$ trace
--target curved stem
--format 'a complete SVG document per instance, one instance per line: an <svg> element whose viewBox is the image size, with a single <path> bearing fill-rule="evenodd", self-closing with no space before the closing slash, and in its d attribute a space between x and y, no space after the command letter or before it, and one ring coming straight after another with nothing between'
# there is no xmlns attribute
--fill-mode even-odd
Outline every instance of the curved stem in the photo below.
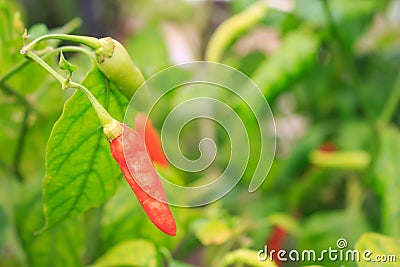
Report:
<svg viewBox="0 0 400 267"><path fill-rule="evenodd" d="M52 55L59 54L57 53L64 52L73 52L82 53L86 55L90 58L90 60L94 61L95 59L94 55L93 55L92 51L91 51L84 47L76 46L61 46L63 47L58 47L54 49L43 55L43 58L46 58Z"/></svg>
<svg viewBox="0 0 400 267"><path fill-rule="evenodd" d="M64 84L65 82L65 78L56 71L49 65L38 55L34 52L30 50L27 50L25 54L25 55L33 60L37 63L53 76L59 83Z"/></svg>
<svg viewBox="0 0 400 267"><path fill-rule="evenodd" d="M78 17L75 17L69 21L64 25L58 28L53 29L48 32L50 33L54 33L63 34L70 33L74 31L81 26L82 22L82 19Z"/></svg>
<svg viewBox="0 0 400 267"><path fill-rule="evenodd" d="M39 56L35 53L30 50L26 50L26 56L30 58L36 62L40 65L47 71L64 87L75 88L80 90L87 96L93 107L98 117L101 124L104 128L106 135L108 139L112 139L122 131L119 126L118 122L113 118L111 116L105 109L101 104L95 97L86 87L81 84L69 80L69 79L65 78L56 71L49 65Z"/></svg>
<svg viewBox="0 0 400 267"><path fill-rule="evenodd" d="M332 11L328 0L321 0L326 18L329 26L329 29L334 38L337 42L344 56L344 59L347 65L347 68L351 74L353 79L353 85L354 89L360 100L361 107L367 118L373 124L374 113L371 109L368 100L365 96L363 92L365 91L362 84L362 79L360 75L358 68L357 70L356 60L354 56L352 51L346 45L342 37L332 14Z"/></svg>
<svg viewBox="0 0 400 267"><path fill-rule="evenodd" d="M39 53L37 54L43 58L46 58L52 55L57 54L60 52L78 52L86 54L91 60L95 60L95 59L91 51L83 47L75 46L64 46L49 50L45 50L45 53ZM0 84L2 84L29 64L31 61L24 59L13 66L4 76L0 77Z"/></svg>
<svg viewBox="0 0 400 267"><path fill-rule="evenodd" d="M400 99L400 75L399 75L391 92L383 108L379 121L380 125L385 125L389 123L397 109Z"/></svg>
<svg viewBox="0 0 400 267"><path fill-rule="evenodd" d="M99 48L100 46L100 42L97 38L93 37L76 35L62 34L47 34L37 38L25 46L21 49L21 54L26 54L28 51L33 49L35 45L45 40L54 39L76 42L87 46L93 49Z"/></svg>
<svg viewBox="0 0 400 267"><path fill-rule="evenodd" d="M40 112L30 103L26 99L26 98L17 91L11 87L6 84L6 81L12 77L12 76L20 71L33 61L29 61L31 60L24 59L13 66L4 76L0 77L0 87L6 94L14 96L20 103L34 112L40 114ZM60 52L80 52L86 54L94 63L95 59L91 51L83 47L71 46L62 46L64 47L59 47L52 50L44 54L43 54L42 58L46 58L52 55L57 54Z"/></svg>
<svg viewBox="0 0 400 267"><path fill-rule="evenodd" d="M351 173L348 178L346 182L346 209L350 211L359 211L361 210L362 202L362 189L359 178L356 173Z"/></svg>
<svg viewBox="0 0 400 267"><path fill-rule="evenodd" d="M104 127L108 125L115 123L115 119L111 117L111 115L107 112L103 106L94 96L86 87L81 84L74 82L70 82L66 85L71 88L75 88L81 90L87 97L95 110L101 124Z"/></svg>
<svg viewBox="0 0 400 267"><path fill-rule="evenodd" d="M258 1L239 14L235 15L223 22L219 26L211 37L206 49L206 61L212 61L219 62L223 54L227 47L238 35L252 27L262 19L267 11L268 7L264 1Z"/></svg>
<svg viewBox="0 0 400 267"><path fill-rule="evenodd" d="M12 67L4 76L0 77L0 84L2 84L7 80L13 76L15 74L21 70L27 65L28 65L29 61L25 60L23 60L12 66Z"/></svg>
<svg viewBox="0 0 400 267"><path fill-rule="evenodd" d="M39 111L22 95L11 87L4 83L0 83L0 86L6 94L11 95L17 99L21 104L27 108L28 108L37 114L41 115L40 114L40 111Z"/></svg>

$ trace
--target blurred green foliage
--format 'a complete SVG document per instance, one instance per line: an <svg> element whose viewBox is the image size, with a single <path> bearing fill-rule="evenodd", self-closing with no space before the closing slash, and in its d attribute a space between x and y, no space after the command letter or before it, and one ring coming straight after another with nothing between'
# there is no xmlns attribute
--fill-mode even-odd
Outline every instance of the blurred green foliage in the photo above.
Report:
<svg viewBox="0 0 400 267"><path fill-rule="evenodd" d="M74 152L72 138L85 138L73 124L59 123L69 116L68 103L80 100L78 111L90 104L68 90L62 91L59 84L36 64L26 64L20 53L24 26L33 37L49 32L45 24L32 25L24 19L31 9L26 10L16 1L0 0L0 148L0 266L242 266L277 266L273 263L257 261L257 252L266 244L283 249L313 249L317 251L337 247L336 241L341 237L348 241L347 249L368 249L377 254L396 254L397 263L379 263L332 261L300 263L330 266L399 266L400 212L399 152L400 148L400 115L398 103L400 99L400 25L399 2L395 0L288 0L289 8L284 10L270 8L260 22L231 37L220 57L222 62L238 69L254 80L263 92L271 107L276 120L278 145L276 157L267 179L259 190L251 194L246 191L255 165L251 162L243 180L224 198L207 206L190 209L172 207L179 231L174 239L158 231L146 217L127 185L118 178L116 165L108 161L106 140L101 138L95 119L92 124L81 123L95 131L95 140L77 151L63 177L51 177L72 187L56 197L61 204L70 205L63 195L69 196L76 188L69 180L70 170L80 172L88 151L94 147L104 155L87 174L107 179L100 189L95 187L86 188L89 199L76 191L77 200L82 201L75 213L62 214L50 229L42 231L44 226L42 182L46 171L45 161L46 145L52 130L68 137L63 146ZM115 1L118 13L107 15L106 24L116 25L115 36L123 42L135 62L146 77L176 63L193 60L204 60L207 44L218 25L235 14L243 12L253 0L225 1L162 1ZM360 151L369 156L370 162L361 168L353 168L360 161L325 164L323 159L312 160L315 151L341 156L340 152ZM95 67L84 82L99 96L113 88ZM80 81L92 67L87 59L78 55L66 54L67 59L79 68L73 77ZM121 119L127 103L119 94L100 100L107 103L111 113ZM182 137L186 148L196 148L201 136L200 125L184 130ZM172 169L162 170L179 182L207 179L207 172L194 175ZM68 15L77 16L75 4L63 3ZM161 113L153 119L159 128L165 115ZM213 166L217 170L224 169L223 157ZM166 104L170 105L180 100L168 95ZM224 144L225 137L217 127L217 138ZM53 66L57 66L57 57L46 59ZM284 229L285 235L276 236L276 228ZM299 262L287 262L282 266L299 266ZM188 155L195 157L198 150L188 149ZM62 26L57 32L74 30ZM96 3L102 11L109 1L104 5ZM229 153L223 145L220 153ZM113 30L103 32L114 36ZM90 182L99 187L95 179Z"/></svg>

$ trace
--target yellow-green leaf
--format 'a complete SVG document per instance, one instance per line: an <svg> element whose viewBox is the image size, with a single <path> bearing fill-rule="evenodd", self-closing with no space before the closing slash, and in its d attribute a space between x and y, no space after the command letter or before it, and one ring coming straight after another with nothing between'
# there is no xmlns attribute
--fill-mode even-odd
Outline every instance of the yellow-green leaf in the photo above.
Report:
<svg viewBox="0 0 400 267"><path fill-rule="evenodd" d="M157 266L156 251L155 247L150 241L139 239L122 242L113 247L102 256L98 259L94 265L99 267L102 266L108 267L117 266L140 266L153 267Z"/></svg>
<svg viewBox="0 0 400 267"><path fill-rule="evenodd" d="M397 205L400 192L400 178L399 180L400 167L398 160L400 156L400 133L398 129L393 127L383 128L380 137L380 150L377 157L377 161L375 167L376 183L376 187L382 199L382 223L383 233L392 236L400 238L400 205Z"/></svg>
<svg viewBox="0 0 400 267"><path fill-rule="evenodd" d="M390 237L375 233L367 233L362 235L354 247L360 252L360 262L356 263L360 267L400 267L400 239L395 239Z"/></svg>
<svg viewBox="0 0 400 267"><path fill-rule="evenodd" d="M236 263L243 263L249 266L258 267L277 267L277 265L272 261L268 259L264 261L260 260L258 257L258 252L253 250L245 249L239 249L234 251L233 251L226 254L223 259L223 263L222 266L229 266Z"/></svg>
<svg viewBox="0 0 400 267"><path fill-rule="evenodd" d="M204 222L197 228L195 233L197 237L203 245L219 245L225 243L232 235L232 230L230 229L225 221L218 219L212 219Z"/></svg>

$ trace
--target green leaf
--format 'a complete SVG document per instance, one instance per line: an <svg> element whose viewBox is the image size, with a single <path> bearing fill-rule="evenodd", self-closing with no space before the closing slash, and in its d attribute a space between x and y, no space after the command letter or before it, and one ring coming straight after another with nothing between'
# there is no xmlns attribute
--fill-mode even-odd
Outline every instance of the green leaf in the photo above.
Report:
<svg viewBox="0 0 400 267"><path fill-rule="evenodd" d="M356 249L362 254L363 252L368 250L372 253L367 257L373 261L367 261L362 257L360 257L361 261L356 264L360 267L378 267L382 266L393 267L400 266L400 258L399 254L400 248L400 240L392 238L382 235L375 233L366 233L360 237L355 246ZM387 259L391 258L391 262L387 261L386 263L380 262L374 262L379 254L379 258L383 256Z"/></svg>
<svg viewBox="0 0 400 267"><path fill-rule="evenodd" d="M219 245L225 243L233 235L232 231L224 220L218 219L211 219L203 222L195 229L195 233L197 237L203 245Z"/></svg>
<svg viewBox="0 0 400 267"><path fill-rule="evenodd" d="M339 22L348 20L350 18L359 18L359 17L370 13L374 11L380 5L379 1L371 0L355 0L350 2L345 0L331 0L327 3L329 3L334 19ZM316 0L297 0L297 4L296 6L295 13L302 18L319 25L323 25L327 24L327 19L325 14L323 5L322 1Z"/></svg>
<svg viewBox="0 0 400 267"><path fill-rule="evenodd" d="M264 261L259 260L258 257L258 252L256 251L251 250L247 249L240 249L233 251L226 254L223 259L223 262L222 266L229 266L236 263L243 263L249 266L260 267L276 267L277 265L272 261L268 259Z"/></svg>
<svg viewBox="0 0 400 267"><path fill-rule="evenodd" d="M154 244L148 241L140 239L136 239L123 242L115 246L108 251L101 257L95 262L95 266L104 266L108 267L117 266L144 266L148 267L157 266L156 250Z"/></svg>
<svg viewBox="0 0 400 267"><path fill-rule="evenodd" d="M64 222L40 234L35 234L36 231L42 227L45 220L42 209L43 205L41 187L41 182L37 179L26 183L23 188L24 195L23 199L18 205L16 211L17 227L19 236L28 258L29 266L36 267L42 267L49 266L56 267L67 266L76 267L81 266L81 254L84 244L84 234L82 225L79 219L75 218Z"/></svg>
<svg viewBox="0 0 400 267"><path fill-rule="evenodd" d="M400 156L400 133L398 129L393 127L389 127L384 129L383 129L379 137L380 139L380 150L377 157L377 161L375 166L376 184L377 189L383 201L382 206L382 227L383 233L396 237L400 237L400 206L393 203L400 203L400 178L399 180L400 166L398 160Z"/></svg>
<svg viewBox="0 0 400 267"><path fill-rule="evenodd" d="M132 56L135 63L143 73L145 76L149 76L168 66L170 63L167 50L165 41L160 28L158 24L154 25L150 25L144 28L127 39L126 46L128 53ZM143 53L143 51L151 51L151 53Z"/></svg>
<svg viewBox="0 0 400 267"><path fill-rule="evenodd" d="M46 25L47 24L39 23L31 26L28 31L29 38L29 42L35 39L48 33L49 31Z"/></svg>
<svg viewBox="0 0 400 267"><path fill-rule="evenodd" d="M76 70L77 70L77 66L72 64L68 61L65 58L62 52L60 54L59 65L62 70L64 70L68 71L70 75Z"/></svg>
<svg viewBox="0 0 400 267"><path fill-rule="evenodd" d="M82 212L92 207L97 207L114 194L116 186L116 178L121 174L109 151L109 145L104 135L94 111L85 95L77 90L65 104L62 115L54 125L47 147L46 162L46 173L43 192L46 218L46 223L48 227L61 222L67 218L73 217ZM108 110L118 120L122 119L127 102L117 89L109 90L106 80L99 70L94 68L85 79L83 83L102 103L108 103Z"/></svg>
<svg viewBox="0 0 400 267"><path fill-rule="evenodd" d="M22 36L24 28L20 13L18 10L17 2L13 1L0 1L0 51L1 57L0 72L0 76L4 73L9 70L9 65L14 64L20 60L19 50L22 46Z"/></svg>
<svg viewBox="0 0 400 267"><path fill-rule="evenodd" d="M7 219L6 214L2 206L0 204L0 251L1 251L5 241L6 230L8 225L8 223Z"/></svg>
<svg viewBox="0 0 400 267"><path fill-rule="evenodd" d="M140 235L139 229L143 229L143 222L146 216L132 192L131 188L123 181L119 185L116 193L104 206L102 218L102 226L100 247L100 251L104 252L119 243L128 239L134 239L139 237Z"/></svg>
<svg viewBox="0 0 400 267"><path fill-rule="evenodd" d="M315 33L314 33L307 28L300 28L285 35L278 50L273 53L269 58L260 64L251 77L255 84L257 84L263 93L265 97L269 100L286 89L299 77L312 67L315 63L315 56L317 53L319 46L319 40Z"/></svg>
<svg viewBox="0 0 400 267"><path fill-rule="evenodd" d="M368 0L355 0L351 1L343 0L331 0L327 1L334 23L336 24L341 37L346 44L350 44L355 41L358 36L364 32L367 27L371 24L372 15L384 5L384 1ZM323 3L323 1L317 0L297 0L296 8L295 8L294 13L301 18L316 25L328 27L329 23Z"/></svg>
<svg viewBox="0 0 400 267"><path fill-rule="evenodd" d="M26 259L26 254L21 245L19 235L20 235L15 226L15 212L14 207L18 200L25 197L21 192L21 184L16 182L13 176L7 177L0 177L0 206L2 213L0 216L0 221L2 221L3 226L0 227L5 227L0 232L0 243L3 243L0 246L0 266L27 266Z"/></svg>

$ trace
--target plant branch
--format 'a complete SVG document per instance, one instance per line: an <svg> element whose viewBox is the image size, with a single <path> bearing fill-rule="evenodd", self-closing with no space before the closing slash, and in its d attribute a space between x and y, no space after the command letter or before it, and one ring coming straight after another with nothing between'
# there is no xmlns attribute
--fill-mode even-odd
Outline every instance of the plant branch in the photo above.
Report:
<svg viewBox="0 0 400 267"><path fill-rule="evenodd" d="M346 64L347 62L348 70L351 72L354 84L355 91L360 99L363 110L368 119L372 122L374 115L373 111L370 109L370 105L368 104L368 100L363 94L363 88L361 84L362 79L361 79L356 65L356 61L352 52L351 49L348 49L345 44L339 31L333 16L332 11L329 4L329 0L321 0L323 5L324 10L329 26L330 30L332 34L335 38L338 43L340 48L344 54Z"/></svg>
<svg viewBox="0 0 400 267"><path fill-rule="evenodd" d="M4 76L0 77L0 87L6 94L14 96L21 104L35 113L40 114L40 112L21 94L13 88L5 83L7 80L20 71L33 61L24 59L13 66ZM83 47L73 46L64 46L60 47L50 50L41 57L45 58L61 52L78 52L86 54L93 62L95 60L93 55L90 50Z"/></svg>
<svg viewBox="0 0 400 267"><path fill-rule="evenodd" d="M53 55L57 54L61 52L79 52L87 55L92 61L95 60L93 55L91 51L83 47L75 46L61 46L63 47L59 47L49 50L42 50L46 52L44 53L38 53L38 55L45 59L46 58ZM28 65L32 61L24 59L13 66L4 76L0 77L0 84L4 84L8 79Z"/></svg>
<svg viewBox="0 0 400 267"><path fill-rule="evenodd" d="M57 53L64 52L73 52L86 54L90 59L90 60L94 61L95 60L94 55L91 51L84 47L78 46L61 46L63 47L59 47L55 48L44 55L43 54L43 58L46 58L52 55L59 54Z"/></svg>
<svg viewBox="0 0 400 267"><path fill-rule="evenodd" d="M13 171L18 181L23 182L24 178L20 170L20 164L23 152L23 149L28 126L28 120L30 112L30 109L27 107L24 113L24 115L20 131L18 138L16 151L14 156L13 165Z"/></svg>
<svg viewBox="0 0 400 267"><path fill-rule="evenodd" d="M219 62L224 52L228 46L237 36L250 28L259 22L264 16L268 9L268 7L264 1L257 1L249 7L242 12L233 16L225 21L221 23L211 37L207 45L205 59L209 61Z"/></svg>
<svg viewBox="0 0 400 267"><path fill-rule="evenodd" d="M68 87L72 88L76 88L82 91L88 98L94 108L99 119L103 127L104 126L109 124L113 124L115 120L108 113L103 106L94 96L86 87L81 84L74 82L68 82Z"/></svg>
<svg viewBox="0 0 400 267"><path fill-rule="evenodd" d="M379 123L381 125L387 125L391 120L398 106L400 99L400 75L399 75L391 92L383 108L382 112L380 116Z"/></svg>
<svg viewBox="0 0 400 267"><path fill-rule="evenodd" d="M47 34L37 38L25 46L20 50L21 54L25 54L33 49L35 45L43 41L51 39L63 40L67 41L76 42L87 46L93 49L99 48L100 46L100 41L96 38L94 37L84 36L65 34Z"/></svg>
<svg viewBox="0 0 400 267"><path fill-rule="evenodd" d="M66 34L74 31L81 26L83 20L78 17L76 17L72 19L64 25L59 28L56 28L52 30L50 30L50 33Z"/></svg>
<svg viewBox="0 0 400 267"><path fill-rule="evenodd" d="M49 65L38 55L34 52L30 50L26 50L24 54L28 57L30 58L37 63L53 76L59 83L64 84L66 79L56 71Z"/></svg>
<svg viewBox="0 0 400 267"><path fill-rule="evenodd" d="M15 74L21 70L30 63L28 61L24 59L13 66L4 76L0 77L0 84L2 84L10 78Z"/></svg>
<svg viewBox="0 0 400 267"><path fill-rule="evenodd" d="M105 109L102 105L95 97L86 87L81 84L71 81L70 78L65 78L44 61L41 57L32 51L30 50L25 51L25 55L30 58L41 66L47 71L65 88L75 88L80 90L87 96L93 107L98 117L101 124L105 129L110 130L108 129L114 130L114 128L118 127L118 122L113 118L111 116Z"/></svg>
<svg viewBox="0 0 400 267"><path fill-rule="evenodd" d="M2 83L0 83L0 86L6 94L14 96L22 105L38 114L40 114L40 112L22 95L11 87L6 84Z"/></svg>
<svg viewBox="0 0 400 267"><path fill-rule="evenodd" d="M358 211L361 209L362 201L362 190L359 178L355 173L351 173L348 178L346 182L346 206L347 210Z"/></svg>

